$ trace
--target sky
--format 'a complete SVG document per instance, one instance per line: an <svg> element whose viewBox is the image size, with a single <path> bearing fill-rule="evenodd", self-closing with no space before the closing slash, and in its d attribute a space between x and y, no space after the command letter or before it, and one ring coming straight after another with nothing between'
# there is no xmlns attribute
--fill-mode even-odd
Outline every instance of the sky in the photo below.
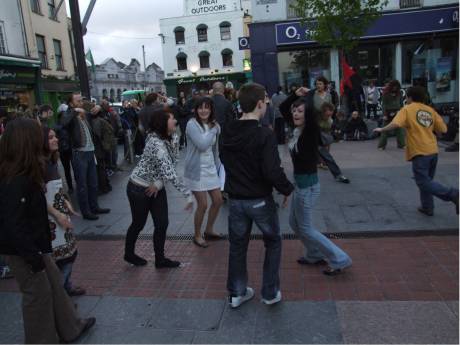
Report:
<svg viewBox="0 0 460 345"><path fill-rule="evenodd" d="M172 17L183 16L183 0L97 0L87 27L87 33L84 38L85 50L91 49L95 63L99 64L110 56L126 64L130 62L131 58L136 58L143 66L142 53L142 45L145 45L146 61L147 66L154 62L163 68L163 63L160 34L159 19ZM80 14L82 21L90 0L79 0ZM66 1L67 13L70 17L69 1Z"/></svg>

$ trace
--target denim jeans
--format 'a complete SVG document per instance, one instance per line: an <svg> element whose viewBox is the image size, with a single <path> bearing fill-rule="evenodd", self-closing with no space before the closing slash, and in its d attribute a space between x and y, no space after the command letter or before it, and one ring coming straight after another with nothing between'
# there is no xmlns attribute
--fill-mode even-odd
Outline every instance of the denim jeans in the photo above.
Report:
<svg viewBox="0 0 460 345"><path fill-rule="evenodd" d="M263 281L261 294L264 299L273 299L280 288L279 270L280 264L282 243L281 239L279 221L275 203L272 196L260 199L246 200L229 199L229 240L230 244L229 255L229 264L227 286L230 295L235 296L241 296L245 294L248 280L247 265L247 252L252 225L254 222L263 234L263 238L265 247L265 256L263 268Z"/></svg>
<svg viewBox="0 0 460 345"><path fill-rule="evenodd" d="M63 283L64 289L68 292L72 290L71 276L72 272L73 266L74 261L67 261L63 263L59 262L61 261L56 261L56 264L61 272L63 279Z"/></svg>
<svg viewBox="0 0 460 345"><path fill-rule="evenodd" d="M303 243L306 251L304 256L307 261L313 263L322 260L327 261L330 267L334 269L340 269L351 265L352 261L350 257L342 250L313 226L312 214L314 206L320 194L320 186L319 183L310 187L300 189L296 186L291 203L291 209L289 222L291 227Z"/></svg>
<svg viewBox="0 0 460 345"><path fill-rule="evenodd" d="M434 210L434 202L433 195L445 201L454 201L458 196L459 190L441 185L433 180L435 175L438 157L435 153L434 155L424 156L420 155L413 158L412 161L412 167L415 180L420 192L421 205L423 209Z"/></svg>
<svg viewBox="0 0 460 345"><path fill-rule="evenodd" d="M94 151L85 152L77 150L73 152L72 163L74 171L74 175L77 187L77 194L80 210L83 215L92 213L99 208L97 200L98 190L98 180L95 160Z"/></svg>
<svg viewBox="0 0 460 345"><path fill-rule="evenodd" d="M318 151L319 155L335 178L342 174L340 167L339 167L330 153L327 149L327 148L323 146L318 146Z"/></svg>

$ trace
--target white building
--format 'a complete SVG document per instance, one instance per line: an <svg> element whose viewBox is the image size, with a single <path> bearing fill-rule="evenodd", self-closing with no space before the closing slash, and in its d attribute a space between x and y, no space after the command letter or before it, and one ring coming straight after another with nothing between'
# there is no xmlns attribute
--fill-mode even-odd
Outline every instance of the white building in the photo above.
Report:
<svg viewBox="0 0 460 345"><path fill-rule="evenodd" d="M184 0L184 15L180 17L160 19L160 29L163 42L162 46L163 50L164 69L166 74L165 84L169 95L176 97L181 90L190 95L192 90L205 89L210 89L214 81L231 81L236 87L248 80L248 68L244 69L244 59L248 58L248 51L240 50L239 38L247 36L247 27L246 23L249 17L250 7L250 0Z"/></svg>

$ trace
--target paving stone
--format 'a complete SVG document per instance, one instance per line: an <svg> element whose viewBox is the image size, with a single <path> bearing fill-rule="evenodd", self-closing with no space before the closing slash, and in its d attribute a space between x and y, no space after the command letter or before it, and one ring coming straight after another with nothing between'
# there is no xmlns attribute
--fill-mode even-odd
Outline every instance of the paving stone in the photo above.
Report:
<svg viewBox="0 0 460 345"><path fill-rule="evenodd" d="M11 343L23 343L24 341L23 322L21 300L22 301L21 295L17 293L0 293L0 343L10 344Z"/></svg>
<svg viewBox="0 0 460 345"><path fill-rule="evenodd" d="M459 316L459 302L457 301L447 301L446 303L449 308L454 314L457 318L458 320Z"/></svg>
<svg viewBox="0 0 460 345"><path fill-rule="evenodd" d="M344 215L345 219L348 224L364 223L368 223L371 221L371 217L368 210L366 206L364 206L357 204L353 204L355 205L347 205L341 206L342 211Z"/></svg>
<svg viewBox="0 0 460 345"><path fill-rule="evenodd" d="M79 297L74 297L74 300L77 306L77 310L80 317L86 317L93 316L92 314L98 304L102 298L103 297L97 296L81 296Z"/></svg>
<svg viewBox="0 0 460 345"><path fill-rule="evenodd" d="M407 343L417 344L421 343L425 344L458 343L458 320L444 302L415 302L393 301L391 302L337 302L337 310L345 343L391 344L396 343L400 344Z"/></svg>
<svg viewBox="0 0 460 345"><path fill-rule="evenodd" d="M343 341L340 331L340 327L334 302L285 302L280 304L259 309L257 316L254 338L253 342L257 344L268 344L266 343L281 344L287 343L294 344L302 344L306 343L323 344L333 344L342 343Z"/></svg>

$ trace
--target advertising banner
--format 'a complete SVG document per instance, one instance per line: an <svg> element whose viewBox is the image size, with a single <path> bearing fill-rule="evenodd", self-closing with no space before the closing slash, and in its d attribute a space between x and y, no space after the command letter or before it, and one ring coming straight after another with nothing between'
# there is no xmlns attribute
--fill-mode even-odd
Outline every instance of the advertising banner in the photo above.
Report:
<svg viewBox="0 0 460 345"><path fill-rule="evenodd" d="M442 57L437 60L436 75L436 90L442 92L449 91L450 89L451 74L452 66L452 57Z"/></svg>

